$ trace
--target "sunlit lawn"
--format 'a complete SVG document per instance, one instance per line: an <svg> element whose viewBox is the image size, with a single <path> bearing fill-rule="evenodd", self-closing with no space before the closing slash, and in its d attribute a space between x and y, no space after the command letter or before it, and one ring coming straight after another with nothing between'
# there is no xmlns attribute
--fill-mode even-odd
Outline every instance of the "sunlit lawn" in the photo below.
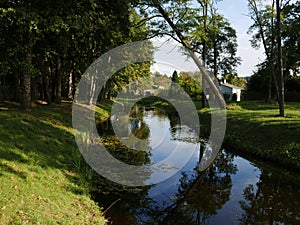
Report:
<svg viewBox="0 0 300 225"><path fill-rule="evenodd" d="M244 101L237 103L229 104L227 112L227 125L225 141L225 147L234 149L236 151L241 151L259 156L287 166L300 168L300 103L286 103L285 108L286 117L279 117L278 105L274 104L267 104L261 101ZM209 113L209 109L201 109L199 112L200 118L205 124L205 118Z"/></svg>

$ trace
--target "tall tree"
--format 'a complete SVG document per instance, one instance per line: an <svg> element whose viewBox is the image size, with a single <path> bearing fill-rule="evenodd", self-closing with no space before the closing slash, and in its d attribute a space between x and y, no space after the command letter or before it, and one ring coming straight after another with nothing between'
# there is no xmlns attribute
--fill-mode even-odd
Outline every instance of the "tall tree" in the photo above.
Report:
<svg viewBox="0 0 300 225"><path fill-rule="evenodd" d="M278 97L279 107L279 115L283 117L285 116L284 109L284 101L285 103L284 96L284 87L283 68L282 49L281 26L281 9L280 0L276 0L276 32L278 57L277 58L278 62L279 84L279 93Z"/></svg>
<svg viewBox="0 0 300 225"><path fill-rule="evenodd" d="M283 74L284 66L283 68L282 45L282 29L281 25L282 19L282 10L288 5L290 1L285 1L284 5L284 1L276 0L272 0L271 6L267 5L263 5L260 1L256 0L248 0L248 3L250 11L250 15L254 22L254 24L250 27L250 31L257 29L258 33L254 35L252 43L257 46L259 40L261 40L263 44L268 63L275 86L279 105L279 115L284 117L284 79ZM268 100L270 100L271 94L271 77L269 83L269 91ZM274 8L276 4L276 14L274 14ZM274 16L276 19L276 23L274 23ZM258 5L261 5L260 9Z"/></svg>
<svg viewBox="0 0 300 225"><path fill-rule="evenodd" d="M300 1L296 1L295 3L287 5L282 11L284 20L282 22L282 33L283 45L283 49L284 61L283 59L285 70L285 74L292 70L292 76L297 76L298 73L299 75L300 69L300 31Z"/></svg>
<svg viewBox="0 0 300 225"><path fill-rule="evenodd" d="M263 44L263 45L267 60L270 70L270 75L268 88L269 88L267 100L265 101L270 102L272 97L272 79L274 82L276 93L277 99L279 95L279 89L277 80L276 76L275 65L275 37L274 32L275 28L274 19L274 6L275 2L272 0L272 6L264 9L259 8L256 0L249 0L248 4L250 12L250 16L254 23L249 30L250 33L257 29L258 33L254 34L252 41L252 46L258 48L260 40Z"/></svg>

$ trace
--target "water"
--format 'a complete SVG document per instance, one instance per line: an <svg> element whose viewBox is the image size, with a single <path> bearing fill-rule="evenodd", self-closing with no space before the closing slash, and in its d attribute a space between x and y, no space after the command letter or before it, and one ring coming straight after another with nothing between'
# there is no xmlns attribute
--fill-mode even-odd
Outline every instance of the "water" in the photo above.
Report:
<svg viewBox="0 0 300 225"><path fill-rule="evenodd" d="M197 149L191 158L181 171L165 181L155 185L138 188L124 187L101 178L97 181L99 190L93 193L95 199L104 210L107 218L114 224L120 225L133 224L170 224L174 225L181 224L246 224L300 224L300 210L298 206L300 202L300 179L298 174L288 173L265 163L252 161L223 150L207 174L196 171L200 155L200 146L197 140L196 133L190 128L186 126L180 126L177 118L167 116L155 111L144 111L135 119L131 119L129 127L124 128L123 133L133 132L138 137L146 140L148 152L137 153L143 157L132 157L135 159L139 158L143 164L152 164L166 158L172 151L175 145L180 144L186 149ZM114 135L111 125L114 118L99 126L99 132L105 139ZM129 164L132 156L123 156L119 157ZM118 147L112 150L113 155L119 156L114 152Z"/></svg>

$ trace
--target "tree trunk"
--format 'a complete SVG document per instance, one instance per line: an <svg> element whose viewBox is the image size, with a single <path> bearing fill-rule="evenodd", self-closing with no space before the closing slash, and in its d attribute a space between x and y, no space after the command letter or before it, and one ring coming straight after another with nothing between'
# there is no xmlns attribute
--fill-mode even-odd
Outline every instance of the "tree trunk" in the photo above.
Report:
<svg viewBox="0 0 300 225"><path fill-rule="evenodd" d="M214 65L214 76L217 80L218 70L218 60L217 62L218 56L217 43L215 39L213 46L214 50L214 57L213 61Z"/></svg>
<svg viewBox="0 0 300 225"><path fill-rule="evenodd" d="M270 70L270 74L268 88L268 95L266 101L267 103L271 103L273 99L272 92L272 84L273 80L275 85L277 98L278 100L279 92L278 84L276 79L274 79L272 79L276 77L274 67L272 66ZM270 60L273 66L274 60L274 50L276 46L274 33L273 31L275 26L274 25L274 18L272 15L271 21L271 47L270 56ZM275 4L275 0L272 0L272 14L276 11L274 11Z"/></svg>
<svg viewBox="0 0 300 225"><path fill-rule="evenodd" d="M31 78L30 71L32 64L32 56L33 48L34 44L33 35L32 31L29 32L29 37L27 49L26 58L26 66L24 70L23 75L21 91L22 91L21 98L21 109L26 110L30 109L31 107Z"/></svg>
<svg viewBox="0 0 300 225"><path fill-rule="evenodd" d="M276 28L277 34L278 60L278 64L279 82L279 100L278 98L279 106L279 115L283 117L285 116L284 107L284 87L283 68L282 51L282 47L281 40L282 42L281 33L281 15L280 0L276 0L276 11L277 11L276 15L277 19L276 24L277 30Z"/></svg>
<svg viewBox="0 0 300 225"><path fill-rule="evenodd" d="M37 89L37 79L36 77L32 77L31 82L31 98L32 102L36 102L37 98L37 92L38 94Z"/></svg>
<svg viewBox="0 0 300 225"><path fill-rule="evenodd" d="M73 83L74 77L73 79L74 73L73 75L74 71L74 64L75 63L71 62L71 69L69 74L68 83L68 98L69 100L73 100Z"/></svg>
<svg viewBox="0 0 300 225"><path fill-rule="evenodd" d="M52 68L48 67L48 73L47 71L44 75L45 83L44 82L45 87L44 92L45 90L45 99L48 103L49 104L53 103L52 102L51 93L50 83L51 69Z"/></svg>
<svg viewBox="0 0 300 225"><path fill-rule="evenodd" d="M90 85L89 83L90 90L88 104L91 105L93 104L96 87L96 83L95 78L94 76L91 76Z"/></svg>
<svg viewBox="0 0 300 225"><path fill-rule="evenodd" d="M205 1L203 10L203 14L205 18L204 21L204 32L207 33L207 26L208 8L208 3L209 2ZM202 60L204 67L206 66L207 50L207 44L206 40L203 40L203 47L202 56ZM205 80L206 79L202 79L202 108L205 108L206 104L206 98L205 91L204 91L206 87Z"/></svg>
<svg viewBox="0 0 300 225"><path fill-rule="evenodd" d="M45 60L42 66L43 68L42 70L41 68L42 74L42 82L43 100L44 100L49 104L51 104L52 101L51 100L50 83L50 81L49 77L51 73L51 68L47 65L47 61Z"/></svg>
<svg viewBox="0 0 300 225"><path fill-rule="evenodd" d="M268 94L265 102L267 103L271 103L272 99L272 74L270 73L268 85Z"/></svg>
<svg viewBox="0 0 300 225"><path fill-rule="evenodd" d="M14 101L19 102L20 102L21 96L20 88L21 88L20 78L19 73L18 71L14 71Z"/></svg>
<svg viewBox="0 0 300 225"><path fill-rule="evenodd" d="M50 75L50 83L51 87L50 85L51 97L52 101L55 102L56 100L56 86L57 88L56 83L57 83L56 78L56 69L55 71L54 66L51 62L49 68L51 69L49 70L50 74L49 77Z"/></svg>
<svg viewBox="0 0 300 225"><path fill-rule="evenodd" d="M103 85L103 86L100 92L99 97L99 101L102 102L104 101L106 92L106 85Z"/></svg>
<svg viewBox="0 0 300 225"><path fill-rule="evenodd" d="M62 85L61 68L61 61L62 60L58 59L56 70L56 80L55 87L56 85L55 90L55 102L59 104L61 104L61 97Z"/></svg>

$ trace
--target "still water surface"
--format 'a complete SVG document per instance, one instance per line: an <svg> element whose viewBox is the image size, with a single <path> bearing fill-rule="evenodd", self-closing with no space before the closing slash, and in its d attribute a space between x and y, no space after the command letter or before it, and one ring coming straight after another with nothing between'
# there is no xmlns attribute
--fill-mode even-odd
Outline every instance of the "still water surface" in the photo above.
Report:
<svg viewBox="0 0 300 225"><path fill-rule="evenodd" d="M246 224L285 224L296 225L300 224L300 179L298 174L288 174L273 166L259 162L251 161L224 150L219 155L210 170L206 173L201 173L196 170L200 155L200 145L194 131L187 126L181 126L177 118L171 118L154 110L148 111L144 110L130 120L130 126L123 129L125 137L127 132L133 132L135 136L145 140L149 152L140 152L133 157L123 154L126 149L119 150L121 145L115 144L111 153L130 164L153 164L166 158L179 143L184 148L197 149L189 161L182 170L168 180L155 185L138 188L123 187L101 178L98 180L99 191L93 194L95 199L105 211L106 217L114 224L120 225L149 224L170 224L174 225L181 224L211 224L215 225ZM111 125L116 118L112 118L97 127L104 140L114 140L114 132ZM151 179L151 173L148 178Z"/></svg>

